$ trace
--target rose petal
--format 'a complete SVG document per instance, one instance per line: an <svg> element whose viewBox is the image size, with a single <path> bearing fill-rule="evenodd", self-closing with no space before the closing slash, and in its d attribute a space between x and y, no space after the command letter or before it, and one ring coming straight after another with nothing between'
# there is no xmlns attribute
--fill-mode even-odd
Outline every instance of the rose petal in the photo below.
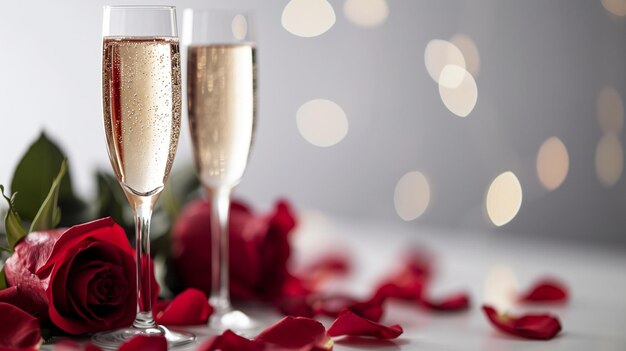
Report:
<svg viewBox="0 0 626 351"><path fill-rule="evenodd" d="M379 285L370 301L373 302L377 302L380 304L389 298L393 298L410 302L420 302L425 285L425 282L419 278L413 277L408 272L403 274L403 277L397 276L386 282Z"/></svg>
<svg viewBox="0 0 626 351"><path fill-rule="evenodd" d="M167 343L166 338L162 335L149 336L143 335L136 335L129 340L124 343L119 347L118 351L167 351Z"/></svg>
<svg viewBox="0 0 626 351"><path fill-rule="evenodd" d="M332 341L328 336L324 327L320 322L309 318L287 316L268 328L261 332L254 340L266 345L266 350L276 349L281 350L331 350L333 345Z"/></svg>
<svg viewBox="0 0 626 351"><path fill-rule="evenodd" d="M372 337L380 339L392 339L396 338L403 333L402 327L398 325L385 326L362 317L349 310L344 310L331 325L328 330L328 335L333 337L346 335L351 336L368 337Z"/></svg>
<svg viewBox="0 0 626 351"><path fill-rule="evenodd" d="M561 330L561 325L557 317L547 314L530 314L519 317L514 317L504 314L499 314L493 307L484 305L483 310L488 319L495 327L504 332L525 338L547 340L552 338L558 334Z"/></svg>
<svg viewBox="0 0 626 351"><path fill-rule="evenodd" d="M221 334L207 341L198 347L198 351L216 351L218 350L223 351L260 351L264 349L264 345L256 341L245 338L236 334L230 330L226 330Z"/></svg>
<svg viewBox="0 0 626 351"><path fill-rule="evenodd" d="M156 320L158 324L169 325L195 325L207 323L210 316L213 312L213 308L209 304L206 295L200 290L189 288L178 295L166 306L161 306L162 309L155 311Z"/></svg>
<svg viewBox="0 0 626 351"><path fill-rule="evenodd" d="M568 299L568 290L564 284L554 279L549 278L545 278L535 283L526 293L521 294L519 300L523 302L566 302Z"/></svg>
<svg viewBox="0 0 626 351"><path fill-rule="evenodd" d="M469 308L470 303L470 299L468 294L464 292L460 292L440 299L433 299L422 297L422 305L431 310L446 312L453 312L465 310Z"/></svg>
<svg viewBox="0 0 626 351"><path fill-rule="evenodd" d="M408 253L400 270L383 281L377 288L371 299L381 303L388 298L392 298L399 299L411 302L419 302L424 290L430 282L432 274L432 254L425 250L420 248L413 248Z"/></svg>
<svg viewBox="0 0 626 351"><path fill-rule="evenodd" d="M313 307L313 303L310 301L310 297L306 295L297 295L295 296L290 296L279 299L274 302L275 307L283 314L298 317L303 317L312 318L317 314Z"/></svg>
<svg viewBox="0 0 626 351"><path fill-rule="evenodd" d="M37 310L33 308L36 303L30 299L31 295L23 292L19 286L12 286L7 288L0 291L0 302L8 303L15 306L36 317L37 315Z"/></svg>
<svg viewBox="0 0 626 351"><path fill-rule="evenodd" d="M10 348L34 348L41 340L41 332L38 320L31 315L15 306L5 303L0 303L0 316L3 316L0 320L0 346Z"/></svg>
<svg viewBox="0 0 626 351"><path fill-rule="evenodd" d="M351 266L348 258L345 254L339 253L330 253L319 258L308 266L303 269L301 276L305 278L309 287L318 291L320 286L329 279L336 277L347 275L351 270Z"/></svg>
<svg viewBox="0 0 626 351"><path fill-rule="evenodd" d="M315 310L316 314L320 314L335 318L338 317L343 310L347 309L360 316L376 322L380 321L384 312L381 304L377 300L361 301L347 296L337 295L335 296L329 296L321 298L314 302Z"/></svg>

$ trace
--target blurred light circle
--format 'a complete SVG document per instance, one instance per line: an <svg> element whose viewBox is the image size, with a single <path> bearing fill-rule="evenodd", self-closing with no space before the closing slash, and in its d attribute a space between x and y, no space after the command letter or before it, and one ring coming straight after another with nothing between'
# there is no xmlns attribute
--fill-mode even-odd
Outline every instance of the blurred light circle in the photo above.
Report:
<svg viewBox="0 0 626 351"><path fill-rule="evenodd" d="M499 226L503 226L512 220L520 210L522 202L522 190L520 182L513 172L507 171L496 177L491 184L488 190L486 198L486 208L488 216L494 225Z"/></svg>
<svg viewBox="0 0 626 351"><path fill-rule="evenodd" d="M448 110L459 117L466 117L472 112L477 102L478 93L476 83L471 74L461 67L453 65L446 65L441 72L439 80L439 93L442 101Z"/></svg>
<svg viewBox="0 0 626 351"><path fill-rule="evenodd" d="M601 0L601 2L605 9L609 12L615 15L620 16L626 16L626 0Z"/></svg>
<svg viewBox="0 0 626 351"><path fill-rule="evenodd" d="M429 184L425 176L420 171L413 171L406 174L400 179L396 185L394 195L394 203L395 209L400 218L406 221L411 221L421 216L428 207L431 197Z"/></svg>
<svg viewBox="0 0 626 351"><path fill-rule="evenodd" d="M345 113L341 107L332 101L324 99L316 99L307 102L298 109L296 117L297 125L298 129L305 140L316 146L325 147L334 145L341 141L346 135L348 131L348 120Z"/></svg>
<svg viewBox="0 0 626 351"><path fill-rule="evenodd" d="M321 35L330 29L334 24L336 20L335 13L330 3L325 0L291 0L285 7L282 14L281 22L283 27L292 34L302 37L313 37Z"/></svg>
<svg viewBox="0 0 626 351"><path fill-rule="evenodd" d="M426 46L424 54L425 66L431 78L436 82L438 82L444 67L448 65L454 65L465 69L466 65L465 59L461 51L453 44L447 41L438 39L432 39Z"/></svg>
<svg viewBox="0 0 626 351"><path fill-rule="evenodd" d="M624 104L620 95L616 89L610 86L606 86L600 90L597 100L597 116L600 127L605 133L612 132L619 134L622 130L624 122Z"/></svg>
<svg viewBox="0 0 626 351"><path fill-rule="evenodd" d="M487 304L492 306L501 312L508 312L515 304L518 297L518 290L519 284L514 272L510 267L499 265L490 269L485 280L482 303Z"/></svg>
<svg viewBox="0 0 626 351"><path fill-rule="evenodd" d="M453 65L446 65L442 71L438 80L438 84L446 88L458 88L463 82L467 73L465 69L459 66Z"/></svg>
<svg viewBox="0 0 626 351"><path fill-rule="evenodd" d="M480 69L480 56L479 51L475 43L468 35L462 34L457 34L450 39L450 42L458 48L461 52L464 58L465 62L466 68L474 77L478 76Z"/></svg>
<svg viewBox="0 0 626 351"><path fill-rule="evenodd" d="M595 161L596 171L598 179L603 186L610 187L616 184L620 178L623 170L623 149L620 141L616 134L612 133L606 133L600 140L596 148Z"/></svg>
<svg viewBox="0 0 626 351"><path fill-rule="evenodd" d="M231 25L234 38L238 40L242 40L246 38L247 34L247 31L248 27L246 18L243 15L239 14L235 16L234 17L231 24Z"/></svg>
<svg viewBox="0 0 626 351"><path fill-rule="evenodd" d="M358 26L365 27L375 27L384 23L388 16L389 10L386 0L346 0L343 9L347 19L352 23Z"/></svg>
<svg viewBox="0 0 626 351"><path fill-rule="evenodd" d="M567 177L569 168L569 157L567 149L563 142L557 137L550 137L542 144L538 152L536 164L538 177L542 185L547 189L552 191L559 187Z"/></svg>

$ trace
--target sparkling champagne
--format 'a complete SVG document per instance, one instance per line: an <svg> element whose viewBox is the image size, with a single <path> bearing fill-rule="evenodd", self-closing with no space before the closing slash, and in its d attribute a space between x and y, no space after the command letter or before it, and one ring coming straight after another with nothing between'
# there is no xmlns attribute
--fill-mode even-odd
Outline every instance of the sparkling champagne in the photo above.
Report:
<svg viewBox="0 0 626 351"><path fill-rule="evenodd" d="M228 185L233 186L239 182L245 170L254 133L255 115L255 90L256 86L255 59L255 48L251 45L214 45L190 46L188 50L188 106L190 126L193 144L194 158L203 185L215 187Z"/></svg>
<svg viewBox="0 0 626 351"><path fill-rule="evenodd" d="M169 174L176 150L180 129L181 107L181 86L178 39L174 38L135 38L105 37L103 45L103 96L104 122L110 160L120 182L127 190L138 195L151 195L161 191Z"/></svg>

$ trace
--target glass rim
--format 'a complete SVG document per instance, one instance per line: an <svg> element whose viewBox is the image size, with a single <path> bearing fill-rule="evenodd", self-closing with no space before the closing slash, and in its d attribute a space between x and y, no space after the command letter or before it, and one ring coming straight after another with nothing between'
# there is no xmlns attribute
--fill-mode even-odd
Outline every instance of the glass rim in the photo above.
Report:
<svg viewBox="0 0 626 351"><path fill-rule="evenodd" d="M105 5L104 4L103 9L128 9L132 10L135 9L140 10L138 9L144 10L148 9L148 10L152 9L153 10L176 10L176 6L174 5Z"/></svg>

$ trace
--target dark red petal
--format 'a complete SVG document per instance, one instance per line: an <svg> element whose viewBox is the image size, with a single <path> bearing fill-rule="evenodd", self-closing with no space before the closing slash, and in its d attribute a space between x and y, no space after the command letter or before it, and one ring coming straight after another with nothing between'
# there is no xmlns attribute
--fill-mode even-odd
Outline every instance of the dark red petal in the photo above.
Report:
<svg viewBox="0 0 626 351"><path fill-rule="evenodd" d="M381 339L392 339L396 338L403 333L403 329L398 325L385 326L362 317L349 310L344 310L331 325L328 330L328 335L333 337L347 335L347 336L370 337Z"/></svg>
<svg viewBox="0 0 626 351"><path fill-rule="evenodd" d="M160 310L155 311L156 320L158 324L171 325L195 325L207 323L210 316L213 312L213 308L209 304L206 295L200 290L189 288L184 291L175 297L167 306Z"/></svg>
<svg viewBox="0 0 626 351"><path fill-rule="evenodd" d="M556 280L548 278L545 278L535 283L526 293L520 295L519 300L523 302L566 302L568 298L568 290L564 284Z"/></svg>
<svg viewBox="0 0 626 351"><path fill-rule="evenodd" d="M469 296L466 292L463 292L455 294L439 299L422 298L422 304L427 308L432 310L452 312L465 310L469 308L470 302Z"/></svg>
<svg viewBox="0 0 626 351"><path fill-rule="evenodd" d="M557 317L547 314L531 314L518 317L514 317L504 314L500 314L491 306L484 305L483 310L490 322L498 329L507 333L525 338L547 340L552 338L558 334L561 330L561 325Z"/></svg>
<svg viewBox="0 0 626 351"><path fill-rule="evenodd" d="M284 297L275 301L274 304L282 314L291 316L312 318L316 315L316 311L314 311L313 304L308 296L304 295L298 295L294 296L290 296Z"/></svg>
<svg viewBox="0 0 626 351"><path fill-rule="evenodd" d="M37 274L40 274L47 269L58 262L59 253L67 251L70 248L80 247L80 243L89 240L94 240L106 242L123 250L131 254L133 251L127 238L124 230L109 217L104 218L71 227L62 233L54 243L52 250L49 255L50 257L42 267L38 267Z"/></svg>
<svg viewBox="0 0 626 351"><path fill-rule="evenodd" d="M421 299L422 293L424 289L425 282L412 276L407 272L404 278L397 276L379 285L370 301L381 303L390 298L398 299L410 302L419 302Z"/></svg>
<svg viewBox="0 0 626 351"><path fill-rule="evenodd" d="M230 330L226 330L221 334L205 342L198 347L198 351L218 351L216 350L225 351L260 351L264 349L263 345L261 343L241 337Z"/></svg>
<svg viewBox="0 0 626 351"><path fill-rule="evenodd" d="M0 302L8 303L17 307L36 317L37 311L34 307L35 303L32 299L30 294L23 292L19 286L12 286L7 288L0 291Z"/></svg>
<svg viewBox="0 0 626 351"><path fill-rule="evenodd" d="M358 315L365 318L376 322L380 321L384 312L382 305L378 300L371 300L363 302L347 296L338 295L334 296L329 296L315 300L314 305L316 314L322 314L331 317L336 318L343 310L348 309Z"/></svg>
<svg viewBox="0 0 626 351"><path fill-rule="evenodd" d="M37 345L41 339L41 332L38 320L31 315L15 306L5 303L0 303L0 328L0 346L11 348L31 348Z"/></svg>
<svg viewBox="0 0 626 351"><path fill-rule="evenodd" d="M118 351L167 351L167 341L163 335L151 336L141 335L137 335L132 338L124 343L119 347Z"/></svg>
<svg viewBox="0 0 626 351"><path fill-rule="evenodd" d="M261 332L254 340L266 345L266 349L295 350L313 350L331 350L333 345L332 341L328 336L324 327L320 322L309 318L287 316L268 328Z"/></svg>
<svg viewBox="0 0 626 351"><path fill-rule="evenodd" d="M351 269L351 266L348 258L345 254L335 253L330 253L321 257L305 268L303 270L301 276L306 279L307 286L314 290L318 290L321 285L329 279L336 277L347 275Z"/></svg>

